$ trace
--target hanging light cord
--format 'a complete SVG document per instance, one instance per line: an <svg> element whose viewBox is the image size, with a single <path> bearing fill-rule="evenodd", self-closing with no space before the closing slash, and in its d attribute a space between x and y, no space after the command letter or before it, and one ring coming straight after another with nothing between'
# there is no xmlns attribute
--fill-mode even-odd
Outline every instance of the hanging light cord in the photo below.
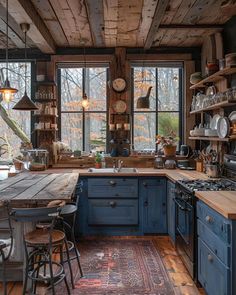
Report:
<svg viewBox="0 0 236 295"><path fill-rule="evenodd" d="M8 0L6 0L6 80L8 80L8 44L9 46L8 41Z"/></svg>
<svg viewBox="0 0 236 295"><path fill-rule="evenodd" d="M27 32L26 29L24 33L25 35L25 51L24 55L25 59L25 92L26 94L27 82L26 84L27 80L27 67L26 63L27 59L26 44L26 36Z"/></svg>

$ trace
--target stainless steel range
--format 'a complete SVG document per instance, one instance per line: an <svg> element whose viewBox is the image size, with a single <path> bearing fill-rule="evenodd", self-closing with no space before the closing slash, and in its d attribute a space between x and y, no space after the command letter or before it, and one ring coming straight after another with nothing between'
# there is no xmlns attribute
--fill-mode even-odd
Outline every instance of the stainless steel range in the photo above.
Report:
<svg viewBox="0 0 236 295"><path fill-rule="evenodd" d="M177 251L193 279L196 279L197 271L196 265L197 257L197 243L196 220L196 204L195 191L218 191L222 190L231 191L236 191L236 156L227 156L226 154L225 158L224 173L224 177L217 179L209 179L203 180L199 179L195 180L181 180L176 183L176 195L175 199L176 213L176 245Z"/></svg>

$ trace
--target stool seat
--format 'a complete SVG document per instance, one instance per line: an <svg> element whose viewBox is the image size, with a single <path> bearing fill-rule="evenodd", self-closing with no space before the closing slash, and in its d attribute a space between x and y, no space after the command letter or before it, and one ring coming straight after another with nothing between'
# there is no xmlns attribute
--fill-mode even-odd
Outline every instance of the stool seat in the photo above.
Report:
<svg viewBox="0 0 236 295"><path fill-rule="evenodd" d="M67 204L64 206L63 207L60 213L61 216L70 215L75 214L77 210L77 206L74 204Z"/></svg>
<svg viewBox="0 0 236 295"><path fill-rule="evenodd" d="M30 232L26 234L25 235L25 240L28 244L36 246L37 245L47 245L50 243L49 238L49 231L46 229L37 229L35 230ZM65 238L65 234L62 231L58 230L52 230L51 232L52 244L62 243Z"/></svg>

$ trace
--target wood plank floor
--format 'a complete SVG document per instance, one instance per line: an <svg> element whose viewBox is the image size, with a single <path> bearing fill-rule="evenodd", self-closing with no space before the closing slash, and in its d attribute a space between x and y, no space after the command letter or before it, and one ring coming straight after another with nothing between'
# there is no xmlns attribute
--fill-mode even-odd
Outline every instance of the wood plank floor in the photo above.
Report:
<svg viewBox="0 0 236 295"><path fill-rule="evenodd" d="M155 245L157 248L161 256L170 278L174 286L177 295L205 295L204 291L196 286L187 271L182 262L180 258L176 252L168 236L150 236L149 238L153 240ZM9 283L9 295L21 295L22 287L21 283L15 282L17 283ZM122 237L122 239L127 238L127 239L138 238L142 239L143 238L147 239L147 236L143 237ZM112 239L119 239L119 237L112 237ZM44 294L43 290L40 290L40 294ZM0 287L0 294L2 294L2 291ZM131 295L130 293L126 295Z"/></svg>

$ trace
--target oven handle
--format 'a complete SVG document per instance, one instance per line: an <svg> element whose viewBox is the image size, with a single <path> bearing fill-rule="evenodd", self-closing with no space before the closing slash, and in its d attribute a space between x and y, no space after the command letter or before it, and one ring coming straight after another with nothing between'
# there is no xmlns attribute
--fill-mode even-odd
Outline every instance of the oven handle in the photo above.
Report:
<svg viewBox="0 0 236 295"><path fill-rule="evenodd" d="M185 211L191 211L191 209L186 208L181 205L177 200L178 199L174 198L174 201L179 208L180 210Z"/></svg>

